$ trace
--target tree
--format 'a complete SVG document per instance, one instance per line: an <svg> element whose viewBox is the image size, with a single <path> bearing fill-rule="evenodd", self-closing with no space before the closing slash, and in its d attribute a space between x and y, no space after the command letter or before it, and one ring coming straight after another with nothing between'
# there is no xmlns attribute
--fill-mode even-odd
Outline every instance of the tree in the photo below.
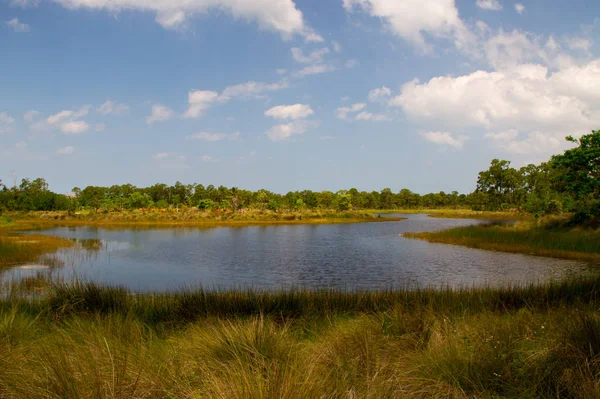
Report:
<svg viewBox="0 0 600 399"><path fill-rule="evenodd" d="M573 219L577 222L585 221L592 216L600 218L600 130L595 130L590 134L584 135L578 140L571 136L566 137L567 141L578 145L577 147L567 150L563 154L552 156L551 163L555 173L553 180L555 189L559 192L571 195L576 201L575 207L576 213Z"/></svg>

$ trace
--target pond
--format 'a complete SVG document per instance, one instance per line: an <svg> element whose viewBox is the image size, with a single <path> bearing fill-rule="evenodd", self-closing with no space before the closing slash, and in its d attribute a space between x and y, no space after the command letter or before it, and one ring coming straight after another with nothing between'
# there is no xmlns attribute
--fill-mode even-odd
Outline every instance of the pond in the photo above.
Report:
<svg viewBox="0 0 600 399"><path fill-rule="evenodd" d="M78 244L75 248L61 251L55 255L62 266L48 269L54 276L69 278L75 275L82 279L123 286L138 291L154 290L163 291L201 285L207 288L249 287L270 289L292 287L318 288L329 287L348 289L377 289L389 287L450 287L494 286L540 282L588 273L591 265L580 262L480 250L457 246L431 243L402 237L401 233L439 230L459 226L491 222L480 220L431 218L425 215L403 215L407 220L390 222L322 225L283 225L236 227L145 229L133 228L57 227L40 231L45 234L77 239ZM4 272L3 279L12 279L37 272L31 269L15 268Z"/></svg>

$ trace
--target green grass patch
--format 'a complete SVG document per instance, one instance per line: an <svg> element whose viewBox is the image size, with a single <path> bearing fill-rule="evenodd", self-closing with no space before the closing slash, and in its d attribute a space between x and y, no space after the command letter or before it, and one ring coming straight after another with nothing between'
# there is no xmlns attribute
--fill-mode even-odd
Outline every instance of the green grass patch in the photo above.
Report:
<svg viewBox="0 0 600 399"><path fill-rule="evenodd" d="M491 250L554 257L567 259L596 261L600 260L600 231L595 230L575 229L563 227L551 227L539 226L533 223L520 223L513 226L483 225L461 227L435 232L413 233L405 233L403 237L422 239L432 242L449 244L462 245L470 247Z"/></svg>

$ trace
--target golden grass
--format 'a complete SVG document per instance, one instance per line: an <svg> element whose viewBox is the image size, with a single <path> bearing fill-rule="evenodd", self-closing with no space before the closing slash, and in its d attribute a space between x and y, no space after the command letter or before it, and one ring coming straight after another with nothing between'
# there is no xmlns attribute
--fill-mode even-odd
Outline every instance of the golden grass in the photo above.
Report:
<svg viewBox="0 0 600 399"><path fill-rule="evenodd" d="M382 222L403 220L402 218L384 217L376 217L371 212L359 211L339 212L327 210L320 211L277 212L253 210L244 213L199 211L192 208L182 209L178 212L144 211L131 211L70 215L65 212L31 212L23 214L13 214L12 217L20 224L27 224L34 227L51 225L72 226L90 225L99 226L116 226L183 227L188 226L192 227L239 226L293 224L326 224L372 222Z"/></svg>
<svg viewBox="0 0 600 399"><path fill-rule="evenodd" d="M549 227L539 223L529 222L522 222L512 226L489 226L483 225L460 227L434 232L412 233L404 233L403 237L425 240L430 242L465 246L473 248L496 251L525 254L574 260L596 262L600 261L600 231L575 229L561 227L557 228Z"/></svg>
<svg viewBox="0 0 600 399"><path fill-rule="evenodd" d="M55 252L59 249L72 246L75 242L62 238L35 234L25 236L0 230L0 268L31 263L37 263L42 256Z"/></svg>
<svg viewBox="0 0 600 399"><path fill-rule="evenodd" d="M179 318L176 323L163 323L150 315L165 297L149 294L133 296L119 289L84 286L60 287L48 297L0 299L0 398L21 398L343 398L591 398L600 396L600 321L597 279L515 289L405 292L395 291L371 293L315 292L280 293L242 292L203 293L207 302L228 302L234 311L224 312L221 305L206 312L190 307L199 317L186 317L169 312L168 317ZM73 306L52 307L57 297L67 293L75 294ZM170 294L175 304L191 294L183 292ZM301 304L314 300L315 307L298 313ZM281 306L257 311L270 301ZM95 307L81 306L81 301L96 301ZM129 306L137 302L137 311Z"/></svg>

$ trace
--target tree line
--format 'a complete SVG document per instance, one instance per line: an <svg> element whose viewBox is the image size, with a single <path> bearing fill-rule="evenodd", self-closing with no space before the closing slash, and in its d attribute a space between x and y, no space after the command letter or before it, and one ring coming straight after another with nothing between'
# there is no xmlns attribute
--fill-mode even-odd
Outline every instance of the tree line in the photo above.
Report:
<svg viewBox="0 0 600 399"><path fill-rule="evenodd" d="M85 209L96 211L117 211L126 209L196 207L202 209L229 209L234 211L248 208L277 210L323 209L349 210L354 209L398 209L443 208L501 211L516 210L540 215L574 211L576 218L600 217L600 130L578 138L566 137L575 146L539 165L531 164L517 169L512 167L510 161L494 159L488 169L479 173L475 189L471 194L447 193L443 192L421 195L404 188L396 192L389 188L378 191L360 191L354 188L348 190L315 192L310 190L296 191L280 194L263 189L254 191L210 185L177 183L173 185L159 184L144 188L139 188L129 184L107 187L89 186L82 189L75 187L69 195L58 194L51 191L43 177L33 180L23 179L19 185L9 187L0 181L0 210L17 211L53 211L57 210L74 211Z"/></svg>

